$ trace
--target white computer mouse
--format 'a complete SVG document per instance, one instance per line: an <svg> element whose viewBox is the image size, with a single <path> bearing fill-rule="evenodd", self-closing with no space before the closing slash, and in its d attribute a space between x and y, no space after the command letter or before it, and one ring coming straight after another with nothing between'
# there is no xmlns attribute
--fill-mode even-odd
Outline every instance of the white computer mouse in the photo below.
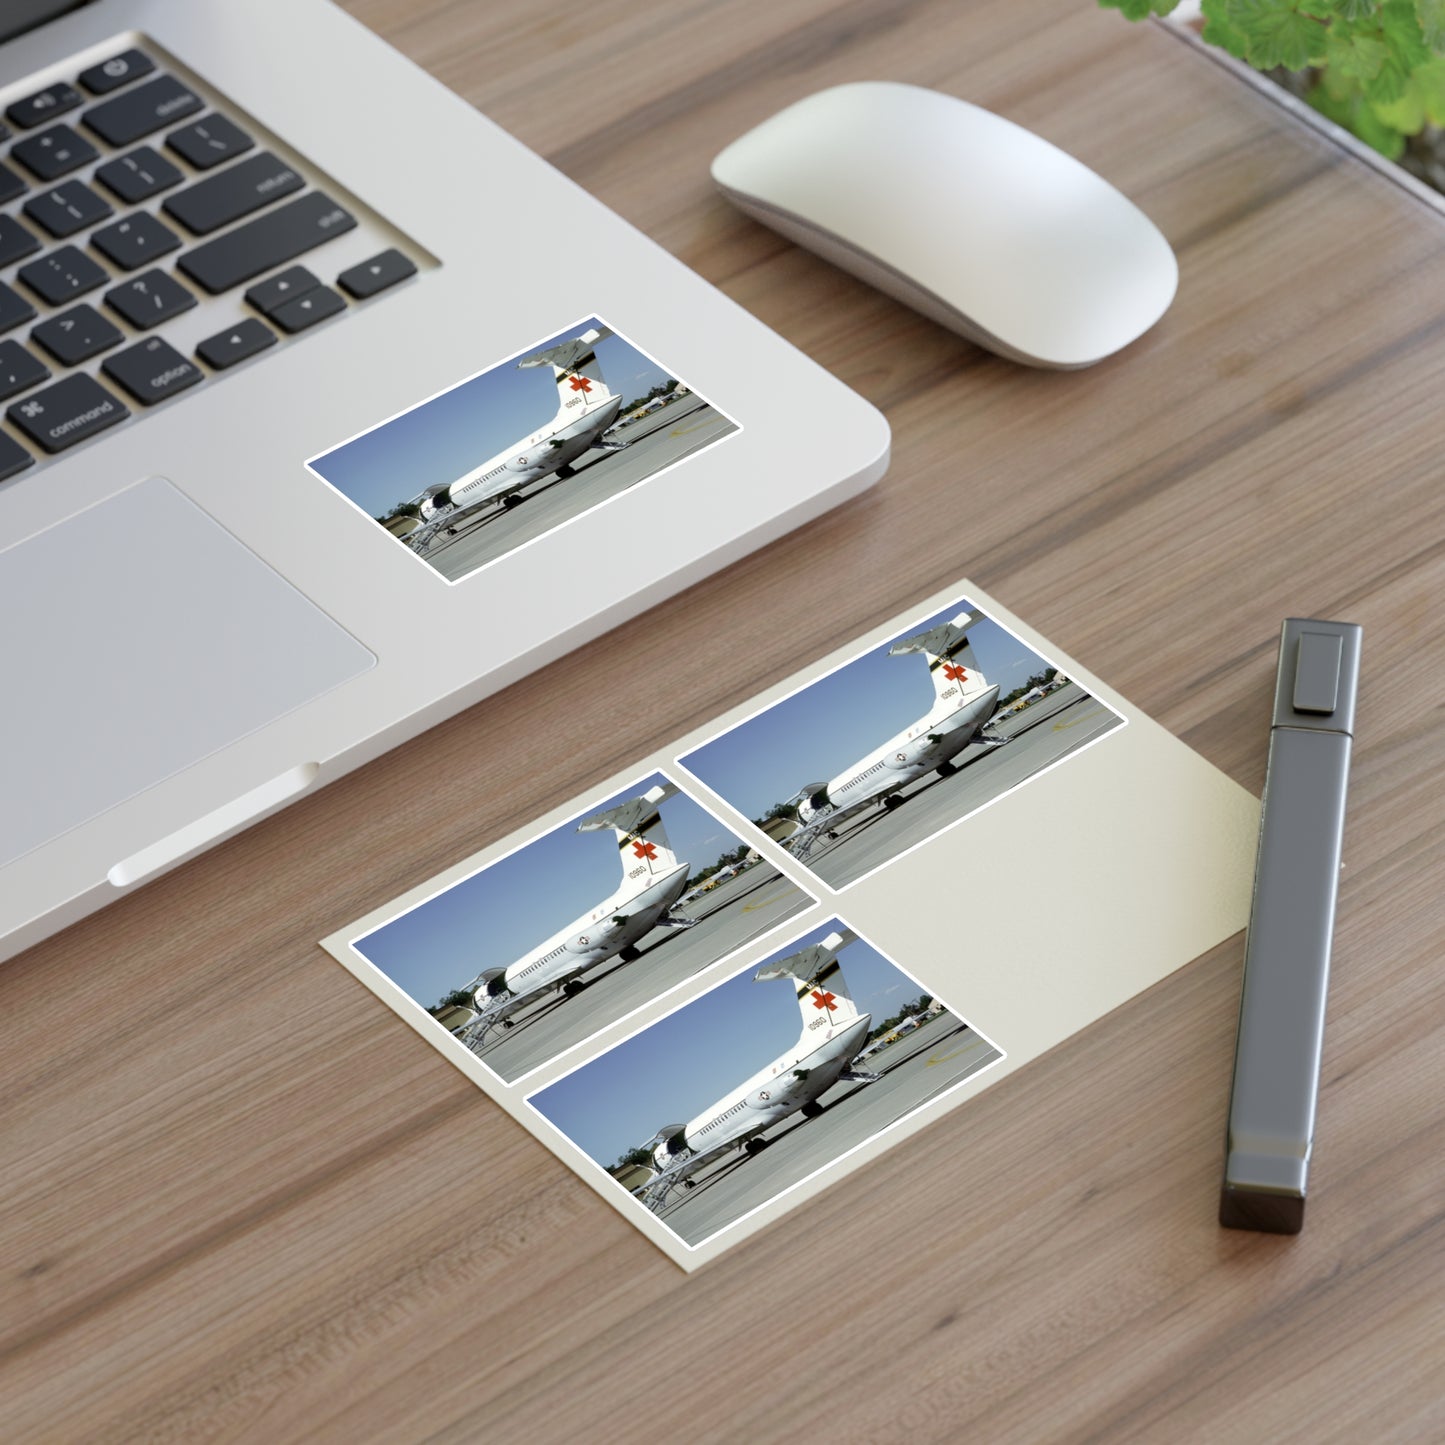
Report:
<svg viewBox="0 0 1445 1445"><path fill-rule="evenodd" d="M962 100L928 89L896 82L860 82L823 90L782 110L727 147L713 161L712 175L723 192L748 214L976 343L1012 360L1039 367L1076 368L1092 365L1135 340L1162 316L1176 292L1178 263L1162 233L1131 201L1073 157L1018 125Z"/></svg>

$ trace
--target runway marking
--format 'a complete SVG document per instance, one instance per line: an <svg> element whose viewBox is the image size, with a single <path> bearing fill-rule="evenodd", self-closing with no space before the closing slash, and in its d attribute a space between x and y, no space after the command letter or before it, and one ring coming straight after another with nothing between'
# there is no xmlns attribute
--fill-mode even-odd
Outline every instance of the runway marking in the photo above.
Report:
<svg viewBox="0 0 1445 1445"><path fill-rule="evenodd" d="M964 1046L945 1055L932 1055L925 1061L925 1067L934 1067L959 1056L977 1050L980 1044L976 1042Z"/></svg>
<svg viewBox="0 0 1445 1445"><path fill-rule="evenodd" d="M1073 720L1056 722L1051 730L1055 732L1066 730L1101 714L1106 712L1105 708L1100 707Z"/></svg>
<svg viewBox="0 0 1445 1445"><path fill-rule="evenodd" d="M786 896L786 891L752 903L744 904L741 911L745 913L758 910L772 905Z"/></svg>
<svg viewBox="0 0 1445 1445"><path fill-rule="evenodd" d="M674 437L684 435L710 424L711 419L706 419L688 427L677 426L673 428L667 433L669 437Z"/></svg>

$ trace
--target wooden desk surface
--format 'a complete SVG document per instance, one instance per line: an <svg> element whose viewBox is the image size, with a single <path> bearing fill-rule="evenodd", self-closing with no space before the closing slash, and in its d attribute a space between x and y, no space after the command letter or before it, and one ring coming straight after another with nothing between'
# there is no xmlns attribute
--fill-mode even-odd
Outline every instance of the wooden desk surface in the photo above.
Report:
<svg viewBox="0 0 1445 1445"><path fill-rule="evenodd" d="M348 0L363 20L883 408L896 431L893 470L874 492L574 657L460 717L1 970L0 1432L9 1440L1079 1440L1440 1439L1445 1222L1440 719L1444 580L1440 418L1445 375L1445 221L1169 39L1073 0L901 4L875 0L681 7ZM1234 939L694 1277L687 1278L321 952L314 940L857 631L967 573L1251 789L1260 789L1277 624L1287 612L1350 618L1366 626L1366 666L1309 1225L1294 1241L1221 1232L1214 1221L1242 944ZM983 354L745 220L713 194L705 168L717 147L794 97L842 79L910 79L977 100L1063 144L1141 202L1179 250L1180 297L1158 330L1119 358L1082 374L1034 374ZM667 657L671 686L631 708L613 663L638 651ZM738 608L788 625L749 627L749 650L696 618ZM527 740L499 770L495 737Z"/></svg>

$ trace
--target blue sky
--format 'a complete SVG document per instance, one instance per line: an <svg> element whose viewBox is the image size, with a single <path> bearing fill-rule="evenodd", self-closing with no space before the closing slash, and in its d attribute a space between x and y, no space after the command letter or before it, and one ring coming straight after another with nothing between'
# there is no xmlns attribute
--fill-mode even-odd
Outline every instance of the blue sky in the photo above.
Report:
<svg viewBox="0 0 1445 1445"><path fill-rule="evenodd" d="M450 483L550 421L557 412L556 380L550 366L518 370L514 361L573 337L603 323L592 317L558 334L524 345L514 357L315 459L311 467L371 515L378 516L430 486ZM628 401L669 380L671 376L616 334L597 344L596 354L608 387Z"/></svg>
<svg viewBox="0 0 1445 1445"><path fill-rule="evenodd" d="M797 1043L802 1022L793 991L786 980L754 981L755 972L767 961L799 951L846 925L834 918L798 939L793 939L696 1000L533 1096L529 1101L604 1168L667 1125L686 1122ZM880 1022L928 989L898 970L861 937L840 951L839 962L855 1004Z"/></svg>
<svg viewBox="0 0 1445 1445"><path fill-rule="evenodd" d="M762 817L773 804L785 801L806 784L828 780L922 717L935 700L924 654L887 655L893 642L929 629L974 605L961 598L936 614L918 620L860 658L681 759L684 765L719 795L750 818ZM1049 664L992 620L983 620L968 633L980 670L1005 695Z"/></svg>
<svg viewBox="0 0 1445 1445"><path fill-rule="evenodd" d="M666 780L657 772L624 791L590 804L576 817L356 942L357 950L425 1008L488 968L506 966L587 912L616 889L621 880L615 836L610 830L577 833L576 821L604 811ZM739 846L740 840L688 796L680 793L662 802L660 811L672 850L697 870Z"/></svg>

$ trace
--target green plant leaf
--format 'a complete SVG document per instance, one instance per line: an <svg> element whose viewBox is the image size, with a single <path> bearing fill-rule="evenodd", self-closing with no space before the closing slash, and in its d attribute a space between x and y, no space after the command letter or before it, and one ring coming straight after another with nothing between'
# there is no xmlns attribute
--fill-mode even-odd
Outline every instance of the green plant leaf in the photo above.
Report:
<svg viewBox="0 0 1445 1445"><path fill-rule="evenodd" d="M1427 118L1432 125L1445 126L1445 59L1436 59L1414 69L1411 79L1412 87L1420 97Z"/></svg>
<svg viewBox="0 0 1445 1445"><path fill-rule="evenodd" d="M1229 19L1227 12L1228 0L1201 0L1201 9L1205 22L1200 36L1205 42L1219 47L1239 60L1247 60L1247 43L1245 38Z"/></svg>
<svg viewBox="0 0 1445 1445"><path fill-rule="evenodd" d="M1356 97L1344 100L1331 96L1323 86L1315 85L1305 99L1319 112L1350 131L1390 160L1397 160L1405 148L1404 137L1378 117L1369 105Z"/></svg>
<svg viewBox="0 0 1445 1445"><path fill-rule="evenodd" d="M1417 21L1425 44L1431 51L1437 54L1445 53L1445 0L1415 0L1415 9Z"/></svg>
<svg viewBox="0 0 1445 1445"><path fill-rule="evenodd" d="M1379 0L1340 0L1336 8L1339 15L1347 21L1358 21L1374 15L1379 7Z"/></svg>
<svg viewBox="0 0 1445 1445"><path fill-rule="evenodd" d="M1167 15L1176 8L1180 0L1097 0L1101 8L1116 8L1127 20L1136 21L1146 19L1152 14Z"/></svg>
<svg viewBox="0 0 1445 1445"><path fill-rule="evenodd" d="M1428 62L1433 55L1425 41L1415 9L1415 0L1384 0L1379 16L1383 37L1398 57L1401 67L1407 73L1416 66Z"/></svg>
<svg viewBox="0 0 1445 1445"><path fill-rule="evenodd" d="M1386 103L1371 103L1369 108L1378 120L1397 132L1406 135L1418 134L1423 127L1426 119L1424 99L1413 75L1402 96L1397 101Z"/></svg>
<svg viewBox="0 0 1445 1445"><path fill-rule="evenodd" d="M1280 65L1291 70L1303 69L1313 61L1323 59L1326 28L1316 20L1299 12L1299 0L1227 0L1224 13L1245 39L1249 63L1260 69L1270 69Z"/></svg>
<svg viewBox="0 0 1445 1445"><path fill-rule="evenodd" d="M1385 42L1377 35L1354 33L1350 27L1334 25L1327 31L1324 62L1330 72L1363 82L1371 80L1379 73L1390 52Z"/></svg>

